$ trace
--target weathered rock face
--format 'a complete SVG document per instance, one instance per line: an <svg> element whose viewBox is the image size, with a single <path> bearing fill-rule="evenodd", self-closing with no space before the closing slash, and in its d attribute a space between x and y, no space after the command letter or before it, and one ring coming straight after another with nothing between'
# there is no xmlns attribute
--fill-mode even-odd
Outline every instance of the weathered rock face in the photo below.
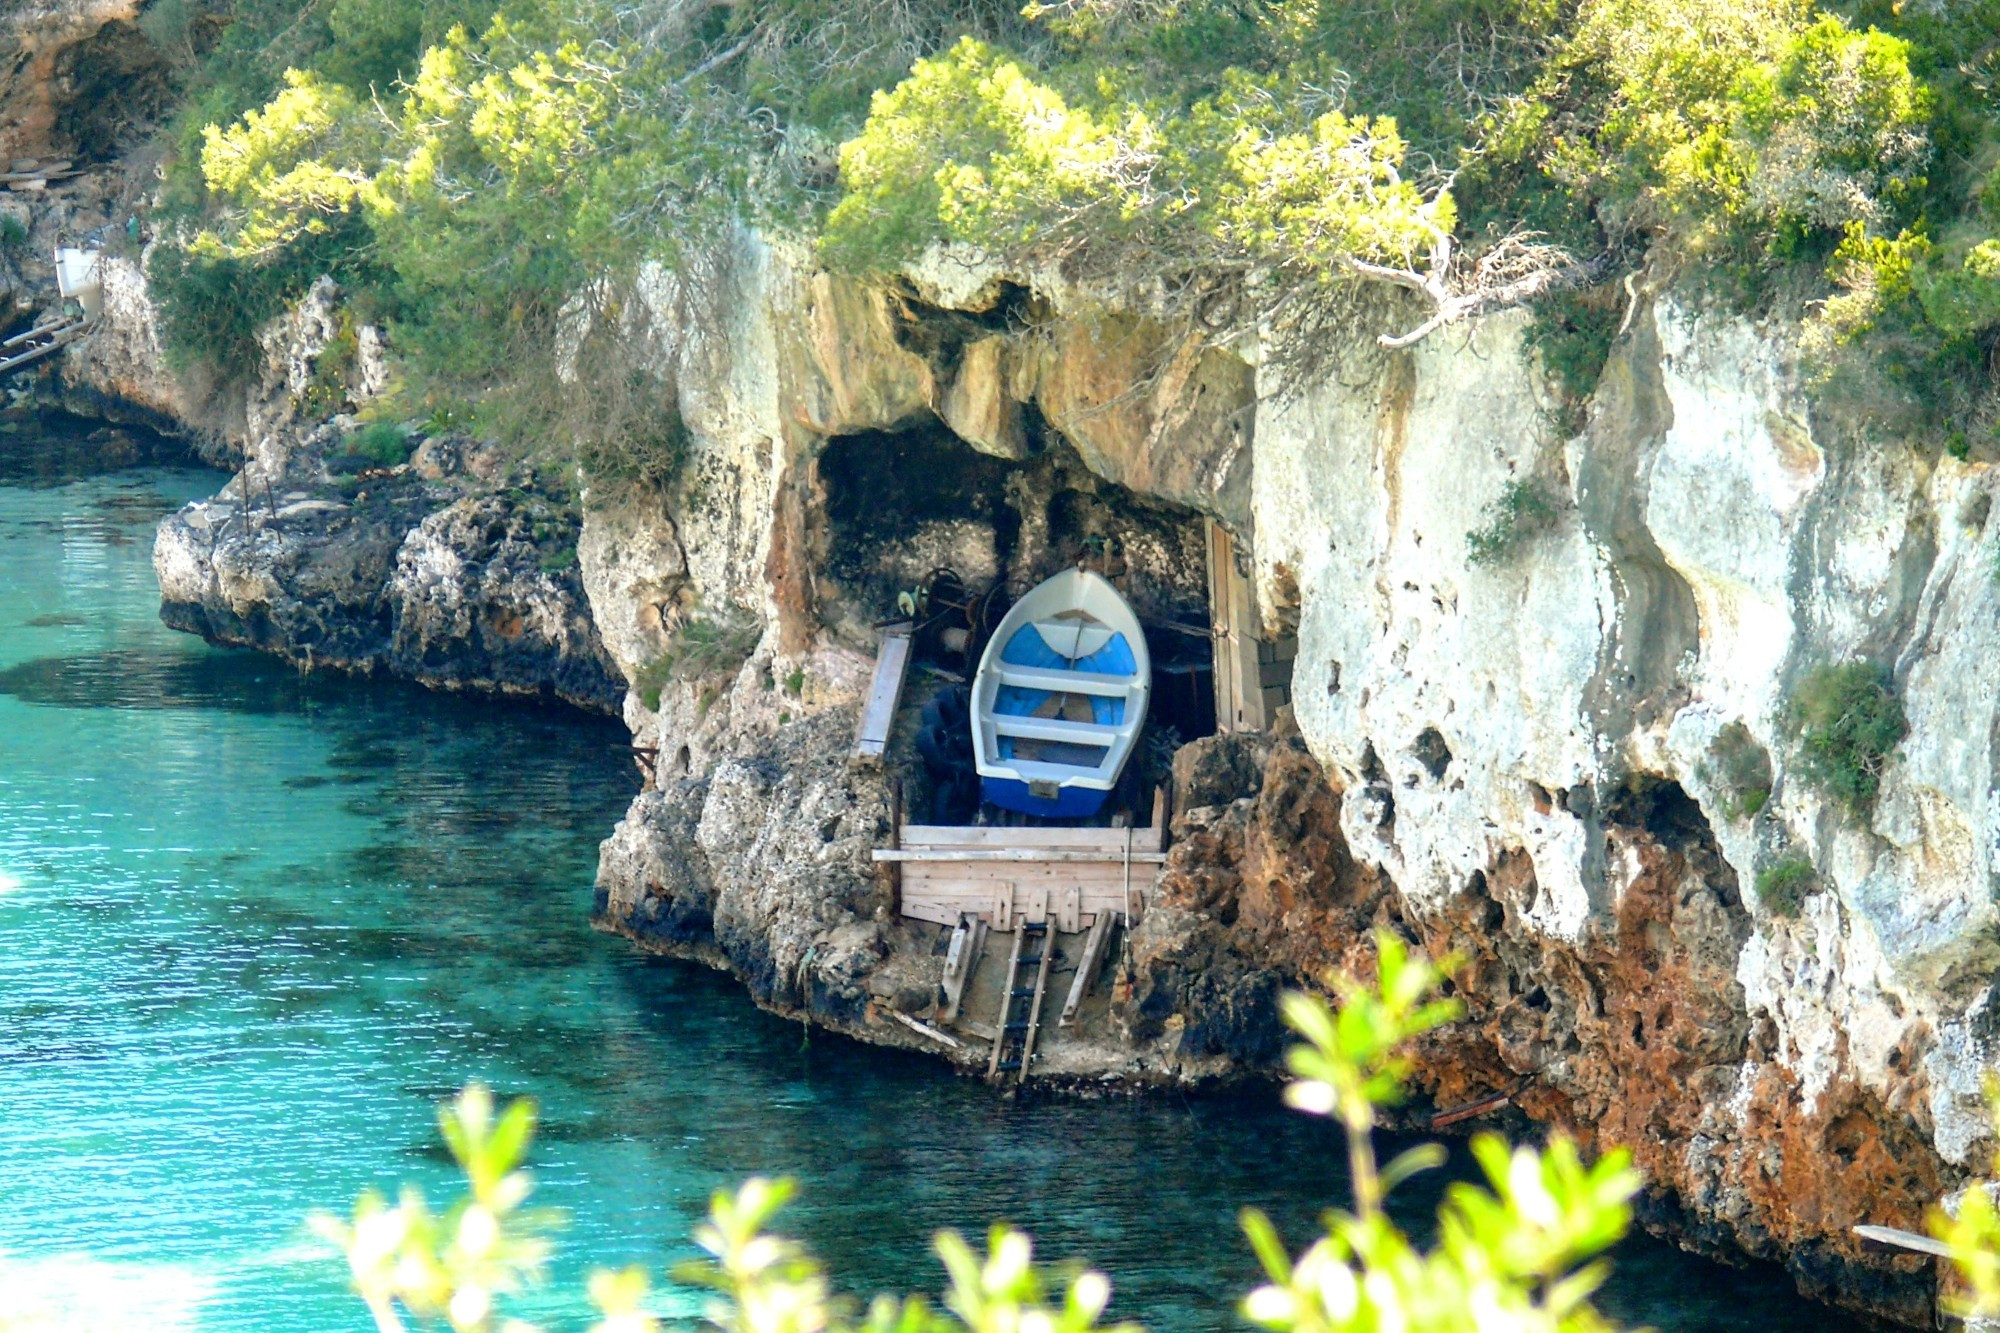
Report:
<svg viewBox="0 0 2000 1333"><path fill-rule="evenodd" d="M842 760L869 666L870 626L934 563L981 581L1113 552L1149 618L1201 620L1199 517L1217 519L1248 553L1268 628L1297 638L1294 732L1201 741L1177 760L1173 853L1120 973L1114 1043L1077 1056L1067 1075L1168 1081L1270 1069L1282 1043L1275 998L1332 966L1365 968L1374 927L1463 955L1467 1020L1426 1048L1418 1078L1437 1105L1507 1090L1518 1113L1636 1151L1662 1216L1693 1243L1784 1258L1807 1289L1907 1319L1919 1315L1920 1280L1849 1242L1854 1222L1911 1223L1989 1147L1978 1074L1993 1062L2000 590L1991 576L1993 473L1815 412L1792 370L1793 329L1715 314L1669 293L1636 309L1573 439L1513 313L1386 354L1366 329L1301 361L1244 340L1221 346L1041 276L936 260L889 289L837 279L745 232L677 273L647 272L624 316L690 440L684 466L662 491L586 495L580 520L510 494L476 449L432 441L409 470L340 486L323 469L329 367L354 406L380 385L380 335L345 323L329 286L267 332L262 378L226 403L166 373L138 258L107 260L105 321L63 357L66 402L199 433L246 464L232 489L163 523L156 558L171 622L303 662L622 709L658 775L604 849L599 920L648 946L732 968L762 1002L881 1042L924 1044L891 1015L923 1007L939 974L930 934L899 922L868 852L887 832L889 788ZM1913 726L1867 819L1851 818L1797 775L1787 700L1813 666L1856 658L1889 666ZM16 70L18 154L118 131L65 121L67 89L132 59L126 9L58 2L0 34ZM1480 565L1467 544L1518 480L1556 499L1556 520ZM1747 816L1713 754L1726 729L1769 757L1771 797ZM1797 913L1758 900L1757 873L1794 856L1815 869Z"/></svg>
<svg viewBox="0 0 2000 1333"><path fill-rule="evenodd" d="M154 556L166 623L216 641L258 647L306 667L389 674L439 688L561 699L595 711L615 712L624 688L595 631L574 566L548 567L562 541L531 508L502 495L458 496L451 487L406 476L377 478L350 499L323 488L243 497L240 479L215 499L194 503L161 523Z"/></svg>
<svg viewBox="0 0 2000 1333"><path fill-rule="evenodd" d="M27 0L0 8L0 152L9 158L99 157L115 143L120 118L143 117L147 102L162 101L169 91L164 59L134 27L142 6L138 0Z"/></svg>
<svg viewBox="0 0 2000 1333"><path fill-rule="evenodd" d="M885 1041L909 1039L879 1011L914 966L894 947L839 948L882 904L842 890L839 913L765 900L720 922L718 884L770 853L769 834L707 821L715 776L858 698L866 619L924 557L1016 570L1030 516L1062 511L1069 484L1016 482L1053 453L1119 501L1220 519L1249 547L1269 628L1297 635L1296 735L1184 751L1172 857L1134 944L1116 1017L1128 1042L1103 1065L1140 1079L1270 1067L1281 1044L1274 999L1333 965L1364 967L1376 925L1464 957L1468 1019L1426 1051L1420 1081L1440 1106L1508 1090L1518 1111L1639 1155L1661 1217L1696 1245L1784 1258L1808 1290L1898 1318L1922 1318L1923 1279L1850 1243L1854 1222L1908 1224L1986 1150L1977 1073L1989 1063L1996 617L1989 468L1942 460L1813 411L1792 370L1791 334L1664 298L1636 310L1574 439L1554 433L1555 396L1508 314L1389 355L1366 335L1308 363L1166 336L1051 283L1034 293L986 273L917 274L902 291L857 290L746 240L700 280L667 282L683 338L664 337L696 457L676 493L589 514L583 546L586 585L628 677L665 649L695 608L727 602L760 618L764 636L738 674L627 698L627 720L661 753L662 779L606 851L602 919L617 930L736 968L764 1000ZM1913 726L1869 819L1854 821L1796 773L1787 700L1814 666L1861 657L1891 666ZM784 940L783 959L897 974L863 986L878 1010L819 1005L814 982L779 988L743 932ZM898 520L903 477L941 457L924 440L947 433L992 461L964 465L961 503ZM1556 518L1482 564L1467 546L1517 479L1556 498ZM879 448L876 535L841 558L842 457ZM1748 816L1711 750L1727 727L1769 756L1772 796ZM1758 900L1756 875L1787 856L1810 859L1817 876L1799 911ZM773 820L803 839L804 803L786 794ZM995 491L1026 495L999 537ZM702 833L668 812L699 799ZM814 731L829 763L843 736Z"/></svg>
<svg viewBox="0 0 2000 1333"><path fill-rule="evenodd" d="M142 259L106 255L99 260L103 310L91 334L70 346L50 369L53 397L72 411L192 437L203 454L213 463L234 462L240 458L240 435L235 439L212 418L212 406L167 367L156 311L148 295Z"/></svg>
<svg viewBox="0 0 2000 1333"><path fill-rule="evenodd" d="M1508 960L1515 994L1537 987L1536 1045L1495 1032L1509 1074L1529 1074L1568 1106L1517 1099L1538 1115L1634 1144L1656 1183L1674 1188L1696 1231L1789 1259L1808 1287L1823 1292L1858 1254L1844 1234L1857 1221L1915 1221L1952 1165L1966 1165L1981 1117L1966 1072L1992 1059L1967 1036L1945 1054L1931 1034L1977 1028L1990 904L1992 688L1983 667L1941 660L1992 635L1994 583L1980 564L1988 473L1816 419L1790 376L1784 329L1759 330L1667 301L1642 312L1614 355L1581 436L1551 441L1539 425L1542 388L1507 318L1358 375L1280 397L1258 423L1256 555L1266 584L1298 588L1300 656L1294 694L1301 731L1339 785L1381 797L1348 804L1342 819L1356 857L1383 867L1427 932L1476 892L1501 904L1485 927L1451 934L1474 958L1532 942L1533 957ZM1853 822L1792 771L1786 700L1812 667L1857 657L1893 664L1914 725L1870 823ZM1494 568L1471 566L1463 542L1511 477L1552 477L1570 503L1558 525ZM1773 760L1773 795L1755 817L1742 816L1709 751L1729 724L1743 727ZM1812 859L1819 889L1795 918L1757 902L1756 873L1789 854ZM1848 1277L1839 1292L1911 1316L1909 1287ZM1673 793L1663 854L1654 819L1631 819L1635 791ZM1564 998L1559 956L1593 968L1600 979ZM1571 1071L1602 1060L1595 1090Z"/></svg>

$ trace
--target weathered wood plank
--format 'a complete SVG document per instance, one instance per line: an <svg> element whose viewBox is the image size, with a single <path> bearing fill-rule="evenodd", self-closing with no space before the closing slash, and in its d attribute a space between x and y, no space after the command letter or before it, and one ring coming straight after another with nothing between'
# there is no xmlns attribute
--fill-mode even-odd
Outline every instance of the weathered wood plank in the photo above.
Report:
<svg viewBox="0 0 2000 1333"><path fill-rule="evenodd" d="M1218 728L1224 732L1265 730L1269 722L1258 686L1258 623L1252 586L1237 568L1235 544L1229 532L1212 519L1205 520L1212 629L1215 644L1214 679Z"/></svg>
<svg viewBox="0 0 2000 1333"><path fill-rule="evenodd" d="M937 826L912 824L901 827L900 845L906 848L971 849L994 847L1019 849L1099 849L1121 856L1125 845L1125 830L1114 828L1003 827ZM1161 851L1153 836L1161 830L1157 820L1153 828L1134 830L1134 851Z"/></svg>
<svg viewBox="0 0 2000 1333"><path fill-rule="evenodd" d="M885 751L906 680L911 656L913 625L905 622L887 627L883 630L869 693L858 724L853 757L865 761L880 761Z"/></svg>
<svg viewBox="0 0 2000 1333"><path fill-rule="evenodd" d="M1097 850L1079 850L995 847L975 848L926 848L906 846L902 848L877 848L870 853L876 862L926 863L1123 864L1126 859L1122 853L1110 854ZM1134 850L1129 859L1134 864L1157 864L1165 861L1166 853Z"/></svg>
<svg viewBox="0 0 2000 1333"><path fill-rule="evenodd" d="M909 919L947 926L954 924L961 917L969 914L979 916L983 919L996 912L997 905L993 900L979 901L965 898L942 902L915 902L902 914ZM1096 903L1087 901L1078 919L1086 928L1100 917L1122 918L1124 914L1123 904L1107 899ZM1018 922L1020 913L1010 910L1009 921Z"/></svg>
<svg viewBox="0 0 2000 1333"><path fill-rule="evenodd" d="M963 914L963 908L957 904L911 902L904 905L901 915L911 919L949 926L955 923L959 916Z"/></svg>
<svg viewBox="0 0 2000 1333"><path fill-rule="evenodd" d="M1081 957L1058 1022L1059 1027L1069 1027L1094 982L1096 974L1106 955L1106 946L1110 933L1112 918L1110 913L1102 913L1097 916L1086 937Z"/></svg>
<svg viewBox="0 0 2000 1333"><path fill-rule="evenodd" d="M988 927L984 919L962 912L951 940L943 981L945 1004L939 1014L940 1021L950 1023L957 1018L965 992L974 974L983 948Z"/></svg>
<svg viewBox="0 0 2000 1333"><path fill-rule="evenodd" d="M926 899L945 893L983 893L982 885L1041 885L1050 889L1082 889L1085 896L1104 895L1125 899L1124 867L1036 867L1025 865L929 865L919 863L906 867L905 896ZM1152 875L1133 875L1134 890L1152 886Z"/></svg>
<svg viewBox="0 0 2000 1333"><path fill-rule="evenodd" d="M924 878L917 881L913 890L905 895L904 902L936 902L954 899L974 900L983 911L996 889L1004 885L1034 885L1059 890L1075 887L1082 892L1082 911L1096 911L1105 904L1118 904L1121 911L1126 895L1125 886L1119 878L1107 875L1093 878L1067 877L1059 880L1044 876L1018 876L1010 878L991 874Z"/></svg>
<svg viewBox="0 0 2000 1333"><path fill-rule="evenodd" d="M941 1043L954 1050L963 1049L963 1043L953 1036L897 1010L887 1010L891 1017L927 1038Z"/></svg>

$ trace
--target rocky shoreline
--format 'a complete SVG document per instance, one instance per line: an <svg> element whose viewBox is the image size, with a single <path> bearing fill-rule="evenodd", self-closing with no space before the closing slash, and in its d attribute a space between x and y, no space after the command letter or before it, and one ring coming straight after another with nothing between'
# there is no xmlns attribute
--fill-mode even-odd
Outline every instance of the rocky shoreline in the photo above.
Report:
<svg viewBox="0 0 2000 1333"><path fill-rule="evenodd" d="M246 499L239 484L164 521L155 550L165 623L216 642L258 648L301 667L393 676L442 689L561 700L595 712L615 714L626 686L595 633L572 557L563 565L561 538L537 537L538 503L501 494L466 494L447 484L404 473L368 478L354 494L310 484Z"/></svg>

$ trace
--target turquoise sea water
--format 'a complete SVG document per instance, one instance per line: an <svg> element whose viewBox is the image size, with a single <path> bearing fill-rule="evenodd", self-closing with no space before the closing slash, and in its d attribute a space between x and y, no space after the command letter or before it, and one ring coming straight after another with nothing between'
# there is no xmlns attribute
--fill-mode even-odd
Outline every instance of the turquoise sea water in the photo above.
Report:
<svg viewBox="0 0 2000 1333"><path fill-rule="evenodd" d="M580 1328L575 1292L587 1263L661 1265L688 1253L685 1238L711 1190L754 1172L795 1174L805 1193L788 1218L857 1293L932 1285L928 1233L1004 1217L1030 1227L1048 1257L1084 1259L1112 1273L1120 1310L1163 1330L1230 1328L1229 1300L1255 1276L1234 1213L1254 1202L1303 1239L1318 1208L1339 1197L1338 1152L1321 1125L1278 1109L1274 1098L1001 1101L928 1061L814 1035L755 1011L733 982L696 967L646 959L586 926L595 852L634 788L620 728L572 713L456 699L391 685L311 679L257 655L214 649L160 626L149 552L156 517L221 480L207 471L144 468L60 482L0 473L0 1310L36 1308L60 1329L352 1330L366 1322L300 1224L313 1207L344 1208L360 1188L418 1179L441 1198L449 1178L433 1129L434 1105L472 1077L541 1100L537 1197L571 1216L551 1294L519 1312ZM1734 1273L1643 1240L1626 1246L1606 1306L1664 1330L1842 1328L1770 1273Z"/></svg>

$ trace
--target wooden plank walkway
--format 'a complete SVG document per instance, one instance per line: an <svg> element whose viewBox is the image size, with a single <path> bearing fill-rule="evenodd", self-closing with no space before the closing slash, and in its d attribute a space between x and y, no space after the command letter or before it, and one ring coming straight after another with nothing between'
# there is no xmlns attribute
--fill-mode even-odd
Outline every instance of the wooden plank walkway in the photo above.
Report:
<svg viewBox="0 0 2000 1333"><path fill-rule="evenodd" d="M1011 931L1018 920L1036 923L1055 917L1062 931L1084 930L1105 915L1137 921L1164 860L1165 800L1156 798L1153 823L1145 828L1024 828L900 825L891 847L874 850L873 860L900 870L900 913L905 916L955 928L968 918L984 919L993 931Z"/></svg>
<svg viewBox="0 0 2000 1333"><path fill-rule="evenodd" d="M0 343L0 375L26 366L53 354L83 335L87 331L88 319L80 316L71 316L43 323Z"/></svg>

